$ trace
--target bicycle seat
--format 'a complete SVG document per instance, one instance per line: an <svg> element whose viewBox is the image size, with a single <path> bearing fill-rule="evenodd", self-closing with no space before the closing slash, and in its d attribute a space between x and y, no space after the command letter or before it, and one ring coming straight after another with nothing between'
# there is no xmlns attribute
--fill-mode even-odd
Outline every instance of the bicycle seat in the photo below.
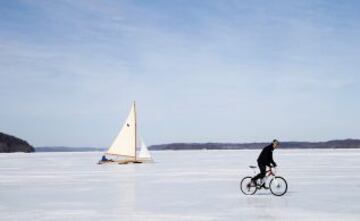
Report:
<svg viewBox="0 0 360 221"><path fill-rule="evenodd" d="M257 166L250 165L249 168L253 169L257 168Z"/></svg>

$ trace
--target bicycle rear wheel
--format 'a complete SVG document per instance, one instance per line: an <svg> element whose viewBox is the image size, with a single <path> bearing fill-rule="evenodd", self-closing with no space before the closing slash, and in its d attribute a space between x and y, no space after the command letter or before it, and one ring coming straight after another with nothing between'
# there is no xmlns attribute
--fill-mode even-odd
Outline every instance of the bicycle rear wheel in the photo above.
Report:
<svg viewBox="0 0 360 221"><path fill-rule="evenodd" d="M256 185L251 185L251 178L253 177L247 176L249 177L244 177L240 183L240 188L242 192L246 195L253 195L257 190L257 189Z"/></svg>
<svg viewBox="0 0 360 221"><path fill-rule="evenodd" d="M270 181L269 186L271 193L276 196L280 196L284 195L287 191L288 187L286 180L283 177L277 176Z"/></svg>

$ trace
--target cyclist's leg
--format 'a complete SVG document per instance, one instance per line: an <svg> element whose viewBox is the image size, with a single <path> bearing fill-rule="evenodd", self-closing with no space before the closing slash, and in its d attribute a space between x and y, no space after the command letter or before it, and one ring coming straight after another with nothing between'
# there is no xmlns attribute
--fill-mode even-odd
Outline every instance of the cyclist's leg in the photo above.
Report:
<svg viewBox="0 0 360 221"><path fill-rule="evenodd" d="M256 176L252 178L252 181L256 183L256 180L264 178L266 174L266 166L261 164L258 164L260 171L260 173L256 175Z"/></svg>

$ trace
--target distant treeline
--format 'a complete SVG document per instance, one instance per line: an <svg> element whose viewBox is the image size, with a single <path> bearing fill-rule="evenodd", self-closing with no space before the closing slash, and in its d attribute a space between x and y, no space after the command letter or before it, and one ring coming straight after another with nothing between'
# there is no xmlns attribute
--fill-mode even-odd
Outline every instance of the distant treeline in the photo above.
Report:
<svg viewBox="0 0 360 221"><path fill-rule="evenodd" d="M56 147L36 147L36 152L86 152L99 151L103 151L107 150L103 148L87 147L63 147L60 146Z"/></svg>
<svg viewBox="0 0 360 221"><path fill-rule="evenodd" d="M4 153L21 152L26 152L28 153L33 152L35 151L33 147L26 141L17 137L8 134L2 133L0 131L0 153Z"/></svg>
<svg viewBox="0 0 360 221"><path fill-rule="evenodd" d="M152 145L148 148L151 150L199 150L203 149L212 150L226 150L249 149L259 149L269 144L270 143L173 143L169 144ZM360 140L350 139L345 140L335 140L324 142L280 142L281 148L288 149L311 149L340 148L344 149L349 148L360 148ZM36 147L36 152L85 152L96 151L105 152L108 148L84 147Z"/></svg>
<svg viewBox="0 0 360 221"><path fill-rule="evenodd" d="M270 143L172 143L170 144L166 144L154 145L149 147L150 150L196 150L200 149L217 150L225 150L248 149L259 149L269 144ZM344 140L333 140L325 142L281 142L279 147L286 149L308 149L312 148L316 149L335 148L340 148L344 149L349 148L360 148L360 140L350 139Z"/></svg>
<svg viewBox="0 0 360 221"><path fill-rule="evenodd" d="M62 146L48 147L38 147L34 148L26 141L11 135L0 133L0 153L5 152L5 153L16 152L83 152L96 151L105 152L108 148L100 147L66 147ZM167 144L153 145L148 148L151 150L199 150L203 149L212 150L225 150L248 149L259 149L269 144L270 143L262 143L257 143L175 143ZM343 149L354 148L360 148L360 139L347 139L345 140L333 140L325 142L281 142L280 144L281 148L288 149L312 149L339 148Z"/></svg>

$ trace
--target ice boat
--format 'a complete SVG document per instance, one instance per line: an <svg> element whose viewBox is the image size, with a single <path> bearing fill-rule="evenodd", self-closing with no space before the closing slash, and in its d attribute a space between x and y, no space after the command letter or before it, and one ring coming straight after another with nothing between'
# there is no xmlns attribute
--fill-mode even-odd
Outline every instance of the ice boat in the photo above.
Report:
<svg viewBox="0 0 360 221"><path fill-rule="evenodd" d="M139 142L137 134L138 129L137 125L136 107L135 102L132 105L130 112L122 128L110 147L105 153L105 156L110 160L104 161L99 161L99 164L110 163L126 164L131 163L137 163L154 162L147 147L142 140L141 145L138 145Z"/></svg>

